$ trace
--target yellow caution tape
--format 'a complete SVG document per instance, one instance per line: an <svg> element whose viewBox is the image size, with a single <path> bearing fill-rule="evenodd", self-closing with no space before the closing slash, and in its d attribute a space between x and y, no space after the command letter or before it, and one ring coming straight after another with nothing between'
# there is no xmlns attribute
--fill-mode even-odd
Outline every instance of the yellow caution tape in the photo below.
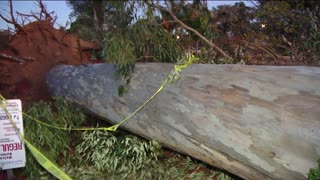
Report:
<svg viewBox="0 0 320 180"><path fill-rule="evenodd" d="M169 74L167 78L162 84L159 88L151 97L132 113L117 124L110 127L106 127L90 128L86 127L78 128L68 128L60 126L51 125L34 118L23 112L22 113L29 118L43 125L53 128L64 130L101 130L116 131L118 127L124 123L138 112L150 102L153 98L159 94L168 83L172 83L173 82L179 78L179 74L181 70L186 68L194 62L194 61L198 59L196 58L192 55L187 57L187 61L183 62L181 63L183 64L176 64L173 71ZM59 179L64 180L71 180L72 178L70 177L65 173L56 165L51 161L44 155L35 147L21 134L12 118L6 108L2 102L3 101L7 101L1 94L0 96L1 102L1 106L4 110L10 121L13 125L15 129L18 133L20 138L22 139L38 162L43 167L53 175Z"/></svg>
<svg viewBox="0 0 320 180"><path fill-rule="evenodd" d="M23 140L26 144L29 149L35 158L39 163L42 167L43 167L53 175L57 178L61 180L72 180L72 178L70 177L65 173L55 164L51 161L44 155L35 147L28 141L24 138L23 139Z"/></svg>
<svg viewBox="0 0 320 180"><path fill-rule="evenodd" d="M18 134L21 140L26 144L30 151L38 162L39 162L39 164L52 174L52 175L61 180L71 180L73 179L66 174L56 165L51 161L44 155L25 138L19 130L16 124L13 120L5 106L1 100L1 106L13 126ZM0 95L2 100L3 97Z"/></svg>

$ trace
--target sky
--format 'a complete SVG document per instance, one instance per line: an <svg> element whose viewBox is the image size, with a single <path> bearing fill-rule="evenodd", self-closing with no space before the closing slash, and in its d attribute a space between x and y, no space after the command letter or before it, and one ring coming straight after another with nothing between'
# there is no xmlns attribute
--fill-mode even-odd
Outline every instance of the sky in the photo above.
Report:
<svg viewBox="0 0 320 180"><path fill-rule="evenodd" d="M67 5L65 1L55 1L43 0L43 2L47 8L48 12L50 12L54 11L58 18L57 18L55 27L57 28L61 26L65 26L68 20L70 23L69 15L71 12L71 10ZM13 8L14 12L19 11L17 12L23 13L30 14L31 11L36 12L40 11L39 10L36 1L30 0L29 1L23 0L13 0ZM237 2L241 2L239 1L226 1L228 0L220 1L213 1L208 0L208 6L209 10L211 10L213 6L214 7L225 4L232 5ZM8 1L5 1L1 0L0 3L0 14L5 15L3 16L8 17L9 8L9 4ZM0 29L7 29L8 25L5 21L0 18ZM248 6L252 6L252 3L248 1L242 1Z"/></svg>

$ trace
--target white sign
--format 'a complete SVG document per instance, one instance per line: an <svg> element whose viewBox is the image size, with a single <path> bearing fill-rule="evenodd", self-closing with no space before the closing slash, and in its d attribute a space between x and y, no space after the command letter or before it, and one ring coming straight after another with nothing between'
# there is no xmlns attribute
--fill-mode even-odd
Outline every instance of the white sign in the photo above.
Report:
<svg viewBox="0 0 320 180"><path fill-rule="evenodd" d="M26 162L25 149L24 143L20 138L17 132L2 107L0 105L0 169L4 170L8 169L24 167ZM12 100L6 100L8 102L2 101L16 125L22 135L23 133L23 129L22 108L21 101L17 99Z"/></svg>

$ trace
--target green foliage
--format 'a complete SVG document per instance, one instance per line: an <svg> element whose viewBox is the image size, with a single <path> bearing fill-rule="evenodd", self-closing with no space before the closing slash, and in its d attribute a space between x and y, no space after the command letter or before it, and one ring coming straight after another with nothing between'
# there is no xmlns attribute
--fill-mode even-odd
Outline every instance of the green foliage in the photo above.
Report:
<svg viewBox="0 0 320 180"><path fill-rule="evenodd" d="M113 10L112 20L107 22L108 26L103 43L103 56L108 61L118 65L118 75L121 75L126 78L130 76L133 70L134 65L136 61L146 61L169 62L174 62L178 56L182 54L182 49L175 39L173 35L167 32L158 24L157 17L149 11L146 18L139 20L133 24L130 24L134 16L133 12L138 8L133 5L132 1L127 3L118 3Z"/></svg>
<svg viewBox="0 0 320 180"><path fill-rule="evenodd" d="M108 16L105 21L105 27L103 43L102 42L103 48L102 55L106 61L111 62L118 65L117 74L122 76L126 78L129 78L132 72L134 67L134 63L136 59L136 55L134 53L135 43L131 40L131 36L127 29L133 18L134 5L133 7L134 2L122 1L109 1Z"/></svg>
<svg viewBox="0 0 320 180"><path fill-rule="evenodd" d="M25 137L52 161L57 163L66 173L75 179L122 179L124 178L131 179L201 179L216 178L230 180L230 177L220 172L211 170L207 171L200 170L208 167L201 163L194 161L187 157L183 157L179 155L167 158L164 157L163 152L159 144L155 141L149 141L126 133L119 130L114 133L109 133L105 131L87 131L83 132L75 131L66 131L49 128L34 121L27 117L24 118L25 132ZM65 127L79 127L85 120L85 116L78 110L73 107L66 101L60 98L55 98L53 103L40 102L31 105L27 108L26 113L33 117L49 124L60 126L65 123ZM24 174L30 179L47 179L51 178L48 172L42 168L34 158L31 153L27 149L27 164L24 170ZM79 134L83 137L78 138Z"/></svg>
<svg viewBox="0 0 320 180"><path fill-rule="evenodd" d="M25 137L36 147L51 160L54 162L61 160L63 160L58 157L65 157L68 155L70 142L70 132L51 128L38 123L28 117L24 117L24 128ZM27 108L26 113L32 117L40 120L49 124L55 125L59 126L64 125L69 128L78 126L84 121L85 117L81 112L76 110L69 105L66 101L61 98L54 98L54 104L49 103L41 102L33 104ZM40 177L44 177L49 175L38 163L34 158L30 151L28 150L26 151L27 163L26 167L23 172L31 179L37 179Z"/></svg>
<svg viewBox="0 0 320 180"><path fill-rule="evenodd" d="M135 62L166 62L175 63L178 57L184 53L184 48L189 45L191 41L200 39L192 33L180 27L178 23L169 23L165 21L173 21L172 17L167 12L155 10L149 3L129 1L125 0L120 1L106 1L105 4L106 9L103 28L102 52L102 56L107 62L111 62L118 65L117 75L129 79L134 69ZM210 38L215 37L216 32L212 31L212 28L208 28L211 21L211 17L210 12L205 5L205 1L195 1L191 3L169 1L171 9L179 19L191 27ZM72 0L68 0L74 10L74 14L78 15L77 24L72 25L72 29L79 29L79 34L93 38L95 31L91 30L94 26L91 7L94 7L89 2L79 2ZM178 41L175 35L180 34L183 40ZM144 11L140 17L137 17L137 11ZM81 21L81 19L91 18L91 21ZM164 28L165 24L169 24L170 28ZM202 51L202 54L209 51ZM126 86L126 83L121 86ZM203 46L207 49L207 46ZM210 49L210 52L214 50Z"/></svg>
<svg viewBox="0 0 320 180"><path fill-rule="evenodd" d="M158 24L157 19L159 18L153 17L147 17L146 19L142 19L137 21L129 30L131 35L132 43L133 41L135 46L134 53L136 56L137 60L141 60L145 59L146 61L167 62L173 63L176 62L177 57L182 54L182 49L172 34L167 32L163 27ZM149 57L148 59L144 57Z"/></svg>
<svg viewBox="0 0 320 180"><path fill-rule="evenodd" d="M76 17L75 21L71 23L70 28L68 31L69 32L77 34L79 37L85 40L99 42L99 33L97 28L96 30L96 25L94 20L93 19L94 13L91 2L89 1L85 1L69 0L67 1L66 1L68 6L73 10L71 14L69 16L73 18Z"/></svg>
<svg viewBox="0 0 320 180"><path fill-rule="evenodd" d="M118 88L118 96L122 97L125 93L127 93L128 90L127 89L124 85L120 85Z"/></svg>
<svg viewBox="0 0 320 180"><path fill-rule="evenodd" d="M106 30L107 32L112 31L112 32L117 31L123 31L132 22L136 8L135 5L136 4L134 1L124 0L120 0L118 1L107 1L106 6L106 12L107 16L105 18L105 24Z"/></svg>
<svg viewBox="0 0 320 180"><path fill-rule="evenodd" d="M308 173L308 179L311 180L320 180L320 158L318 161L318 167L316 168L310 169Z"/></svg>
<svg viewBox="0 0 320 180"><path fill-rule="evenodd" d="M159 177L158 179L200 179L198 180L205 179L212 179L227 180L231 180L232 178L230 176L219 171L213 170L209 168L204 164L195 160L193 160L190 158L186 156L182 156L178 154L176 154L171 157L162 160L158 168L159 169L158 173Z"/></svg>
<svg viewBox="0 0 320 180"><path fill-rule="evenodd" d="M110 177L115 176L121 174L122 178L128 178L141 177L142 179L147 178L151 178L155 175L150 171L147 170L152 168L157 161L157 158L160 152L160 145L155 141L149 141L143 140L131 135L126 135L117 137L112 134L105 131L92 131L90 132L84 132L82 136L82 141L76 148L76 152L82 157L80 158L83 163L89 162L92 163L95 169L101 171L105 172Z"/></svg>
<svg viewBox="0 0 320 180"><path fill-rule="evenodd" d="M151 8L147 9L146 18L137 20L134 13L137 11L137 8L143 6L143 3L136 3L132 1L116 1L109 4L112 8L106 21L106 30L104 34L102 56L107 61L117 65L117 76L124 78L126 83L121 85L118 90L118 95L123 95L126 91L126 86L128 83L134 69L134 65L137 61L142 62L150 61L163 62L175 62L178 56L182 54L182 49L172 34L167 32L158 22L160 17L155 16ZM133 22L134 17L137 21Z"/></svg>
<svg viewBox="0 0 320 180"><path fill-rule="evenodd" d="M260 5L258 7L256 16L258 21L266 24L266 28L262 29L265 34L274 47L274 48L280 58L281 55L286 56L290 56L292 60L299 63L304 62L310 64L314 64L319 63L320 55L319 50L320 46L319 17L320 19L319 4L315 1L307 1L303 0L291 1L275 1L259 0Z"/></svg>
<svg viewBox="0 0 320 180"><path fill-rule="evenodd" d="M129 38L129 34L125 32L124 33L118 32L109 32L105 34L106 39L105 40L104 39L102 56L108 61L118 65L117 74L122 76L126 78L130 76L133 71L134 65L136 58L136 57L134 53L134 44Z"/></svg>
<svg viewBox="0 0 320 180"><path fill-rule="evenodd" d="M92 41L96 40L97 38L97 32L95 31L94 24L90 15L86 14L88 13L86 12L83 13L77 16L76 21L72 22L69 30L68 30L69 32L77 34L80 37L85 40Z"/></svg>
<svg viewBox="0 0 320 180"><path fill-rule="evenodd" d="M242 2L238 2L240 3L236 3L232 6L228 5L221 5L212 11L212 21L217 24L219 24L218 27L217 31L218 30L222 31L224 33L228 32L232 32L234 35L238 35L242 36L252 31L251 26L251 22L254 18L254 8L248 7Z"/></svg>
<svg viewBox="0 0 320 180"><path fill-rule="evenodd" d="M308 39L303 43L302 50L309 53L311 56L310 58L315 60L319 62L317 63L320 63L320 50L319 52L320 46L320 6L316 6L312 12L310 10L309 13L309 18L311 22L311 26L310 35Z"/></svg>
<svg viewBox="0 0 320 180"><path fill-rule="evenodd" d="M309 22L306 9L298 4L293 4L289 1L265 1L260 7L257 11L256 17L259 21L268 24L265 30L267 34L269 34L277 38L281 36L282 34L286 36L289 40L291 40L302 35L308 31L308 27Z"/></svg>
<svg viewBox="0 0 320 180"><path fill-rule="evenodd" d="M184 22L187 25L195 29L201 33L205 32L209 24L210 18L210 13L207 7L204 2L198 1L196 0L190 3L186 3L185 1L169 1L170 8L177 18ZM165 11L161 12L162 17L166 20L173 20L173 19L169 13ZM172 29L176 28L178 24L174 25L173 25ZM200 38L196 36L194 36L195 40Z"/></svg>
<svg viewBox="0 0 320 180"><path fill-rule="evenodd" d="M76 17L76 21L72 23L69 32L75 33L79 35L82 39L94 41L101 43L102 36L102 32L104 21L105 11L105 7L108 3L104 0L94 1L85 0L85 1L72 0L68 0L67 2L66 0L67 5L73 10L71 14L68 16L72 17Z"/></svg>
<svg viewBox="0 0 320 180"><path fill-rule="evenodd" d="M80 144L77 148L77 153L82 155L77 159L82 159L82 161L76 163L64 165L63 169L75 179L157 179L208 179L231 180L232 178L228 175L219 171L212 170L204 164L200 162L178 154L173 154L166 158L158 143L154 141L148 141L129 135L121 133L119 134L108 134L107 132L97 131L95 132L86 132L83 136L83 140L86 139L87 143Z"/></svg>

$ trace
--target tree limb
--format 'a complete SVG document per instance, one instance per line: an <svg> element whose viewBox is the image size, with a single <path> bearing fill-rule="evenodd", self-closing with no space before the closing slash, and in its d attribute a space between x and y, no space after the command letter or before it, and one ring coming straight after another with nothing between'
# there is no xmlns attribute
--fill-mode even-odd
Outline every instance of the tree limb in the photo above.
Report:
<svg viewBox="0 0 320 180"><path fill-rule="evenodd" d="M9 55L8 55L4 53L0 53L0 57L3 58L11 60L17 62L21 63L25 63L26 60L33 61L34 59L35 58L27 57L22 57L22 58Z"/></svg>
<svg viewBox="0 0 320 180"><path fill-rule="evenodd" d="M177 21L173 20L169 20L158 24L156 25L164 25L166 23L177 23Z"/></svg>
<svg viewBox="0 0 320 180"><path fill-rule="evenodd" d="M240 40L243 42L245 42L252 45L253 46L258 48L265 52L271 56L272 56L275 61L279 60L278 59L277 55L271 50L267 49L269 48L263 47L255 43L244 40Z"/></svg>
<svg viewBox="0 0 320 180"><path fill-rule="evenodd" d="M183 22L177 18L171 10L169 10L169 5L168 5L167 1L165 1L166 5L168 8L168 9L164 9L164 8L158 5L156 6L155 7L161 11L165 11L169 13L173 18L173 19L186 29L192 32L198 36L198 37L204 41L210 46L220 53L227 59L232 59L232 57L230 56L224 51L215 44L209 40L196 30L191 27L190 27ZM148 1L149 5L151 5Z"/></svg>

